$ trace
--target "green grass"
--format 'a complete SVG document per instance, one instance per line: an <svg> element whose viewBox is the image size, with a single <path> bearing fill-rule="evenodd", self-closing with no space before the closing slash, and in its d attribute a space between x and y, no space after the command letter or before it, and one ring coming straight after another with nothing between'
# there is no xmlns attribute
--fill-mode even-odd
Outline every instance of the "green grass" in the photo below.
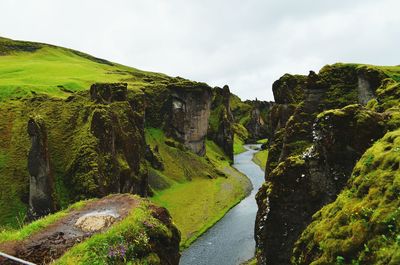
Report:
<svg viewBox="0 0 400 265"><path fill-rule="evenodd" d="M257 141L257 144L264 144L268 143L268 139L267 138L265 139L261 139Z"/></svg>
<svg viewBox="0 0 400 265"><path fill-rule="evenodd" d="M245 195L250 186L249 180L229 165L229 160L220 148L212 141L207 141L207 153L205 158L166 145L164 140L168 139L161 130L153 128L146 128L146 140L153 148L157 145L159 150L160 156L164 162L165 170L159 173L163 181L168 183L169 187L163 189L155 190L155 195L150 199L154 202L168 209L175 223L181 232L182 239L181 244L182 248L188 247L195 239L203 233L222 217L228 210L239 202Z"/></svg>
<svg viewBox="0 0 400 265"><path fill-rule="evenodd" d="M234 154L236 155L244 152L247 151L244 147L244 143L245 144L243 140L235 135L234 138L234 147L233 145L234 150Z"/></svg>
<svg viewBox="0 0 400 265"><path fill-rule="evenodd" d="M268 157L268 150L262 150L256 153L255 153L252 160L259 166L260 166L261 169L265 171L265 169Z"/></svg>
<svg viewBox="0 0 400 265"><path fill-rule="evenodd" d="M127 82L130 89L139 89L149 84L145 79L152 79L163 80L169 78L162 74L147 72L117 64L111 63L103 63L99 60L84 54L64 48L47 45L42 45L41 48L33 52L16 51L5 55L0 55L0 101L12 97L28 96L33 93L42 93L60 97L66 97L70 95L69 91L76 91L88 89L92 83L99 82ZM3 47L4 43L0 41L0 51ZM9 42L17 43L10 40Z"/></svg>
<svg viewBox="0 0 400 265"><path fill-rule="evenodd" d="M83 242L73 247L59 259L53 263L66 265L73 264L129 264L133 265L146 264L160 264L160 257L154 252L155 248L154 243L159 244L158 239L164 242L172 238L172 233L169 228L151 215L150 205L147 201L142 201L139 206L132 210L128 216L120 222L114 225L105 232L96 234ZM126 252L125 256L114 259L109 256L110 249L118 249L122 247L125 248Z"/></svg>
<svg viewBox="0 0 400 265"><path fill-rule="evenodd" d="M53 223L68 215L71 211L80 209L84 207L90 200L86 200L75 203L70 206L65 210L43 217L29 224L23 226L19 229L4 229L0 231L0 243L8 241L20 241L25 239L37 232L42 230Z"/></svg>

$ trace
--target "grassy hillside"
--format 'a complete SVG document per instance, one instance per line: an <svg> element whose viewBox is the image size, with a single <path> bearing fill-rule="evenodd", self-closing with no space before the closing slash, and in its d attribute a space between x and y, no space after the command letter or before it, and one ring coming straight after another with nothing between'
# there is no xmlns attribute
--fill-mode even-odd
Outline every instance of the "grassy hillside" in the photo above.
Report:
<svg viewBox="0 0 400 265"><path fill-rule="evenodd" d="M127 82L130 89L138 89L156 82L162 82L171 78L163 74L147 72L102 60L80 52L64 48L49 45L26 42L21 42L0 38L0 101L5 99L31 95L34 93L42 93L60 97L65 97L69 96L71 92L89 89L90 85L96 82Z"/></svg>

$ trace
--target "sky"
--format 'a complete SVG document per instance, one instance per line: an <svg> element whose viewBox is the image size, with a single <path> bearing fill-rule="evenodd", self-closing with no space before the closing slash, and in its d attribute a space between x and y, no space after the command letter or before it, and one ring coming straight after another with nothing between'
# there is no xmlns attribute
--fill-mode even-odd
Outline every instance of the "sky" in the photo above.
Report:
<svg viewBox="0 0 400 265"><path fill-rule="evenodd" d="M221 86L228 84L232 92L244 99L274 100L271 88L274 81L285 73L300 74L308 74L309 69L317 71L324 65L339 62L349 62L382 65L399 65L400 23L400 0L209 0L0 0L0 36L16 39L43 42L75 49L112 61L145 70L165 73L172 76L181 76L192 80L205 82L212 86Z"/></svg>

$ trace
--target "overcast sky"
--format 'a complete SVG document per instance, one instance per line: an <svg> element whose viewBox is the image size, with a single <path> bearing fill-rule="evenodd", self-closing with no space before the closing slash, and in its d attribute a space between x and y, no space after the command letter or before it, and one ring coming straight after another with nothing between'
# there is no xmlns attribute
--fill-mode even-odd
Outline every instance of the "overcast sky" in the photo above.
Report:
<svg viewBox="0 0 400 265"><path fill-rule="evenodd" d="M145 70L154 71L206 82L213 86L222 86L227 83L234 93L245 99L273 99L271 88L273 82L285 73L307 74L309 70L319 70L323 65L338 62L354 62L384 65L400 65L400 0L191 0L9 0L0 0L0 35L9 38L43 42L67 47L86 52L99 57Z"/></svg>

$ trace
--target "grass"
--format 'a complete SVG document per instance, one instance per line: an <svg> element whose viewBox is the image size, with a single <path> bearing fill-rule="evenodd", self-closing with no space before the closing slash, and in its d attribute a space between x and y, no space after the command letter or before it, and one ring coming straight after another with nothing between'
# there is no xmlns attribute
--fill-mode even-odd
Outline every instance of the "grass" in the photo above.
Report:
<svg viewBox="0 0 400 265"><path fill-rule="evenodd" d="M167 226L157 219L153 217L149 208L150 204L146 201L142 201L139 206L132 210L128 216L120 222L114 225L105 232L96 234L91 237L80 244L76 245L60 258L53 263L66 265L73 264L138 264L160 264L160 259L155 250L161 242L165 242L171 239L172 233ZM110 254L113 249L118 253L114 256ZM125 255L117 251L123 247Z"/></svg>
<svg viewBox="0 0 400 265"><path fill-rule="evenodd" d="M126 218L115 224L105 232L95 234L81 243L75 245L63 255L60 259L53 261L53 264L138 264L160 264L160 258L156 252L160 247L161 242L167 242L172 239L174 234L170 227L160 221L152 216L151 203L147 200L141 200L138 206L133 209ZM65 210L42 218L19 229L11 230L11 229L0 231L0 243L11 241L21 241L38 232L55 222L68 215L71 211L81 209L90 202L95 200L86 200L75 203ZM110 250L123 248L125 249L125 255L118 253L117 257L110 256ZM140 199L136 195L135 199Z"/></svg>
<svg viewBox="0 0 400 265"><path fill-rule="evenodd" d="M104 63L89 56L69 49L47 45L42 45L39 49L33 52L27 52L19 51L0 56L0 101L13 97L29 96L33 93L42 93L60 97L66 97L70 95L70 91L76 91L88 89L91 84L97 82L119 82L123 81L128 83L130 89L138 89L148 85L146 78L162 80L169 78L162 74L147 72L117 64L111 63ZM3 42L0 42L0 50L5 47ZM9 42L18 43L13 41L9 40Z"/></svg>
<svg viewBox="0 0 400 265"><path fill-rule="evenodd" d="M84 200L86 201L81 201L73 204L66 209L62 211L41 218L29 224L23 226L19 229L3 229L0 233L0 243L8 241L19 241L23 240L27 238L33 234L45 228L55 222L68 215L71 211L80 209L84 207L90 200Z"/></svg>
<svg viewBox="0 0 400 265"><path fill-rule="evenodd" d="M268 143L268 139L267 138L265 139L261 139L257 141L257 144L264 144Z"/></svg>
<svg viewBox="0 0 400 265"><path fill-rule="evenodd" d="M198 156L186 151L166 145L165 140L172 140L167 138L161 130L153 128L146 128L146 139L149 144L153 148L157 145L161 157L164 163L165 171L159 172L163 179L159 181L167 182L169 186L163 189L155 190L155 194L150 200L168 209L175 223L181 232L181 248L186 248L199 236L203 233L222 217L229 209L235 205L245 196L250 185L249 180L243 175L231 167L228 159L221 149L212 141L207 141L207 153L205 158Z"/></svg>
<svg viewBox="0 0 400 265"><path fill-rule="evenodd" d="M236 134L234 137L234 147L233 145L234 150L234 154L236 155L244 152L247 151L244 147L244 143L245 144L243 140L239 137L238 138Z"/></svg>
<svg viewBox="0 0 400 265"><path fill-rule="evenodd" d="M260 166L261 169L265 171L265 169L268 157L268 150L262 150L256 153L255 153L252 160L259 166Z"/></svg>

